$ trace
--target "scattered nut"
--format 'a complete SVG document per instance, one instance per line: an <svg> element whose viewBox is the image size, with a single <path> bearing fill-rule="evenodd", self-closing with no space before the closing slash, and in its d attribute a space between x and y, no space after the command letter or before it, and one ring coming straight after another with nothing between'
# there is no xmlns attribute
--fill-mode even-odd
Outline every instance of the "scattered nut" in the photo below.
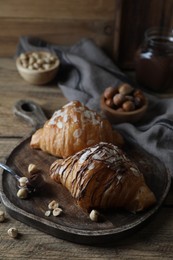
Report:
<svg viewBox="0 0 173 260"><path fill-rule="evenodd" d="M47 210L45 213L45 216L49 217L51 214L51 210Z"/></svg>
<svg viewBox="0 0 173 260"><path fill-rule="evenodd" d="M52 213L55 217L60 215L62 211L61 207L60 209L59 207L59 203L56 201L55 200L51 201L48 205L48 209L45 213L45 216L50 216L51 214Z"/></svg>
<svg viewBox="0 0 173 260"><path fill-rule="evenodd" d="M0 222L4 222L5 218L5 213L4 212L0 210Z"/></svg>
<svg viewBox="0 0 173 260"><path fill-rule="evenodd" d="M26 187L27 186L28 178L26 177L21 177L19 180L19 185L22 187Z"/></svg>
<svg viewBox="0 0 173 260"><path fill-rule="evenodd" d="M48 204L48 208L50 209L54 209L59 207L59 204L54 200L52 201Z"/></svg>
<svg viewBox="0 0 173 260"><path fill-rule="evenodd" d="M57 207L57 209L56 207L53 211L53 216L59 216L61 214L62 210L62 209Z"/></svg>
<svg viewBox="0 0 173 260"><path fill-rule="evenodd" d="M34 173L39 171L39 170L35 164L29 164L28 169L29 174L30 173Z"/></svg>
<svg viewBox="0 0 173 260"><path fill-rule="evenodd" d="M95 222L97 222L99 218L99 212L95 210L92 210L89 215L90 219Z"/></svg>
<svg viewBox="0 0 173 260"><path fill-rule="evenodd" d="M28 196L28 189L24 188L20 188L17 193L17 197L19 197L21 199L26 199Z"/></svg>
<svg viewBox="0 0 173 260"><path fill-rule="evenodd" d="M18 233L18 232L17 228L13 227L11 228L10 228L7 232L10 237L15 238L17 237Z"/></svg>

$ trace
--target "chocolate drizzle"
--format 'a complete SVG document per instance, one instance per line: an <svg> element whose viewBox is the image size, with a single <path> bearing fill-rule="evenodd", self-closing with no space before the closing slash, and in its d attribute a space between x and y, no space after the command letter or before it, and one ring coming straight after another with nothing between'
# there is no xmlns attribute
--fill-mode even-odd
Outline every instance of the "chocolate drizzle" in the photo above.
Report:
<svg viewBox="0 0 173 260"><path fill-rule="evenodd" d="M58 179L62 184L68 188L74 198L78 200L78 201L85 197L86 192L88 187L93 185L93 181L95 183L95 187L92 191L90 195L90 201L92 205L96 199L101 203L107 201L108 205L111 198L113 192L114 194L114 189L121 189L123 180L124 180L126 174L129 173L134 175L134 177L141 174L139 170L135 164L127 158L123 151L116 146L110 143L102 142L96 145L85 149L66 159L55 162L51 167L52 177L56 180ZM107 196L108 191L110 191L110 197ZM105 169L109 169L109 171Z"/></svg>

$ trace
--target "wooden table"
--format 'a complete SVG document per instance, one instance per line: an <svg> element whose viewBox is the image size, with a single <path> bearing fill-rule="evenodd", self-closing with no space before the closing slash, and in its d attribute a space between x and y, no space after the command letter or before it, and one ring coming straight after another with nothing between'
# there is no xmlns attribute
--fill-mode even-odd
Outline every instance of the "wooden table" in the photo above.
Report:
<svg viewBox="0 0 173 260"><path fill-rule="evenodd" d="M76 259L148 259L173 259L173 192L171 188L167 198L163 205L155 215L142 227L137 231L128 237L115 243L99 246L87 246L64 241L41 232L14 219L7 214L5 223L0 223L0 259L4 260L8 259ZM13 114L12 109L15 103L20 99L29 99L38 103L43 109L48 117L52 114L54 110L59 108L67 102L55 82L43 87L28 85L19 75L16 69L14 60L9 58L1 58L0 61L0 161L3 162L13 149L21 140L25 136L31 132L32 127L17 118ZM13 226L17 227L19 231L19 237L15 239L10 238L7 234L7 230ZM5 210L2 204L0 202L0 209Z"/></svg>

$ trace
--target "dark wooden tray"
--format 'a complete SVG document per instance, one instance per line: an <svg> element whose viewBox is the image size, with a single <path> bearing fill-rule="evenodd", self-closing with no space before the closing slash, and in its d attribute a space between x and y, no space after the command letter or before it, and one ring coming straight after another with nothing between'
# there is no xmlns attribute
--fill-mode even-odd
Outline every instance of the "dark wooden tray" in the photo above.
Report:
<svg viewBox="0 0 173 260"><path fill-rule="evenodd" d="M79 243L93 244L96 243L104 243L118 239L127 234L127 232L132 232L142 224L154 214L160 206L165 198L170 188L171 178L164 164L159 160L146 152L141 148L131 143L127 143L125 150L129 157L131 157L138 165L138 166L143 173L147 183L157 197L157 204L151 208L141 213L135 214L120 210L110 210L106 212L102 212L103 220L97 223L91 221L88 216L77 206L68 191L60 185L51 181L48 174L50 165L56 158L38 150L34 150L29 147L30 138L27 138L18 145L12 152L8 158L6 164L12 168L21 176L25 175L29 164L33 163L43 170L44 175L46 179L46 183L42 188L39 193L26 200L21 200L16 196L17 190L16 180L4 170L0 176L0 193L2 202L11 216L25 223L42 231L57 237L63 239ZM48 203L54 199L58 201L63 210L63 214L58 217L48 217L44 216Z"/></svg>

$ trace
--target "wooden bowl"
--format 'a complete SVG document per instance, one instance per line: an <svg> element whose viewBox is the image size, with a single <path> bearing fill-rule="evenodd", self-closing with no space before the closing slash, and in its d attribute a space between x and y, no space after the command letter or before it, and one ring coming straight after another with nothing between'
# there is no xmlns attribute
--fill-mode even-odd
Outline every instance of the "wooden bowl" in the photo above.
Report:
<svg viewBox="0 0 173 260"><path fill-rule="evenodd" d="M115 109L108 107L105 103L105 98L103 94L101 97L100 103L101 109L103 113L103 114L111 123L115 123L115 124L127 122L134 123L139 121L144 115L145 114L148 107L148 102L146 96L145 98L144 105L140 108L133 111L127 112L122 111L118 111Z"/></svg>
<svg viewBox="0 0 173 260"><path fill-rule="evenodd" d="M45 68L33 69L30 67L29 66L25 68L21 60L21 56L19 56L16 60L16 66L18 70L18 71L22 78L31 84L36 85L43 85L53 80L57 73L59 68L60 62L59 58L53 54L50 53L45 51L43 52L44 51L37 52L27 52L22 54L27 56L27 57L32 54L34 53L34 54L46 59L48 57L54 57L54 61L50 66L49 68Z"/></svg>

